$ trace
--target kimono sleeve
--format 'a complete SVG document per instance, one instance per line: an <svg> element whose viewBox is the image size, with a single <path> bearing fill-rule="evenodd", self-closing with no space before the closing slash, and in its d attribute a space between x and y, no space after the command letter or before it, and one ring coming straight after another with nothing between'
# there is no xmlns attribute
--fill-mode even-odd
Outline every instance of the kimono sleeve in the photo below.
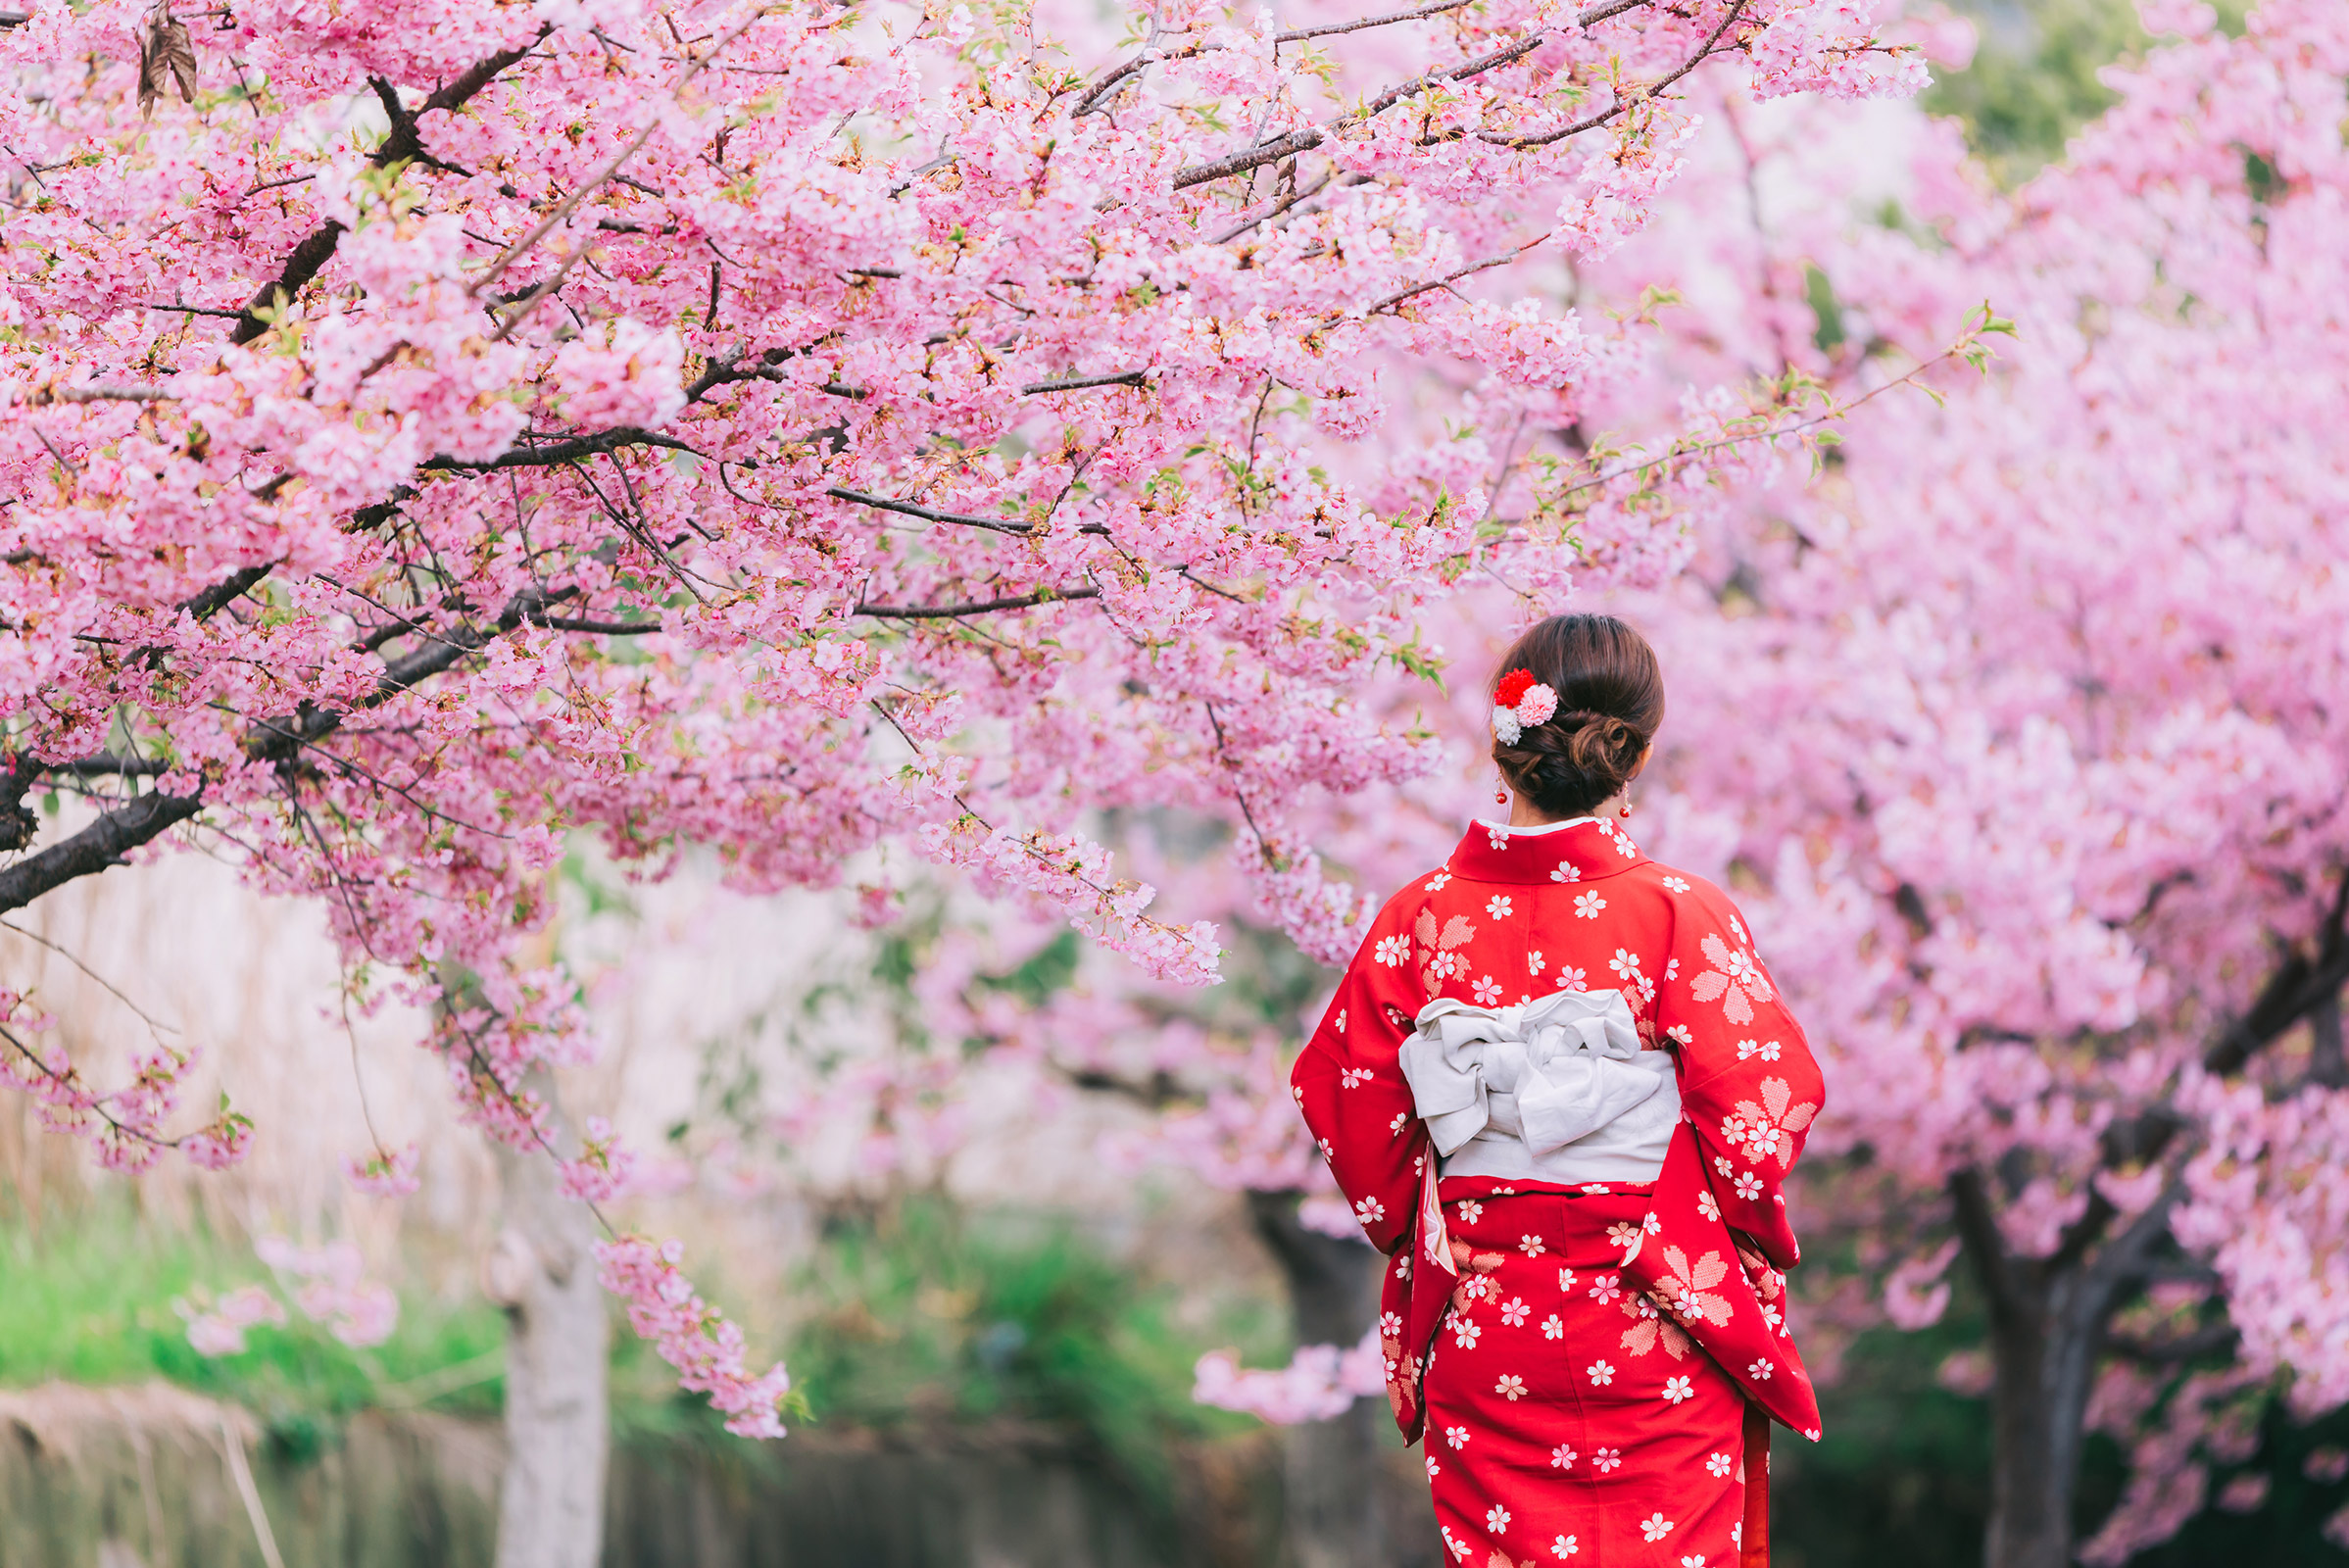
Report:
<svg viewBox="0 0 2349 1568"><path fill-rule="evenodd" d="M1391 1254L1411 1235L1427 1140L1398 1062L1398 1051L1424 1000L1418 975L1408 962L1406 929L1411 912L1398 898L1382 912L1350 963L1316 1031L1305 1046L1292 1073L1293 1091L1309 1128L1371 1243Z"/></svg>
<svg viewBox="0 0 2349 1568"><path fill-rule="evenodd" d="M1752 948L1751 932L1734 905L1718 888L1692 879L1674 878L1674 927L1671 957L1657 1004L1659 1028L1679 1049L1682 1099L1725 1223L1747 1236L1773 1265L1783 1269L1795 1263L1800 1251L1786 1215L1783 1187L1824 1103L1824 1083L1804 1035Z"/></svg>

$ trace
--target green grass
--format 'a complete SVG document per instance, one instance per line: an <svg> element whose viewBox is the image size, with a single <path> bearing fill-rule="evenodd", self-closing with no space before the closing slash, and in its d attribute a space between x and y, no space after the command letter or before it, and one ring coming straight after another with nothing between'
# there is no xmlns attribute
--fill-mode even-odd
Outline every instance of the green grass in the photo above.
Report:
<svg viewBox="0 0 2349 1568"><path fill-rule="evenodd" d="M1965 126L1969 143L2004 184L2018 184L2060 156L2070 136L2117 100L2097 78L2097 71L2145 46L2146 38L2129 0L2037 0L2024 9L2028 17L2027 36L2010 40L1983 24L1976 57L1965 72L1941 74L1923 99L1929 111L1957 117ZM1959 8L1979 13L1984 8L1978 4Z"/></svg>
<svg viewBox="0 0 2349 1568"><path fill-rule="evenodd" d="M804 1404L801 1423L901 1432L911 1439L1016 1423L1097 1458L1150 1500L1170 1495L1169 1446L1182 1438L1248 1429L1252 1421L1191 1402L1192 1367L1204 1345L1173 1326L1174 1293L1142 1281L1065 1223L1029 1214L968 1214L943 1201L919 1200L835 1223L789 1287L798 1324L783 1348ZM288 1323L251 1327L243 1353L207 1359L191 1348L176 1300L200 1309L232 1289L270 1280L247 1243L143 1216L125 1195L108 1195L35 1226L0 1220L0 1388L59 1380L99 1387L161 1379L254 1409L282 1447L302 1452L328 1441L340 1420L368 1407L419 1405L488 1418L501 1409L503 1315L472 1292L455 1302L409 1294L391 1340L363 1351L344 1346L288 1302ZM613 1312L612 1380L614 1434L623 1441L683 1441L720 1452L740 1447L701 1397L678 1393L669 1371ZM1262 1363L1287 1353L1272 1302L1229 1307L1216 1343L1239 1343Z"/></svg>
<svg viewBox="0 0 2349 1568"><path fill-rule="evenodd" d="M1179 1439L1246 1429L1253 1422L1192 1402L1193 1365L1203 1347L1172 1325L1173 1292L1142 1282L1064 1223L1027 1214L969 1215L942 1202L922 1200L835 1227L798 1282L803 1300L814 1303L789 1348L794 1376L817 1422L911 1432L1009 1421L1053 1432L1088 1447L1148 1496L1167 1496L1169 1445ZM1269 1357L1279 1342L1271 1314L1235 1308L1228 1336Z"/></svg>
<svg viewBox="0 0 2349 1568"><path fill-rule="evenodd" d="M288 1324L247 1329L247 1348L240 1354L208 1359L193 1350L175 1300L200 1308L230 1289L270 1279L245 1243L166 1224L138 1213L124 1197L94 1198L72 1213L52 1213L37 1229L15 1219L0 1228L0 1387L58 1380L103 1386L160 1379L250 1406L273 1425L313 1423L375 1404L430 1401L437 1409L496 1410L500 1392L494 1359L503 1344L503 1318L478 1298L455 1305L413 1297L404 1298L397 1330L386 1343L362 1350L345 1346L288 1302ZM453 1367L466 1370L461 1386L450 1387Z"/></svg>
<svg viewBox="0 0 2349 1568"><path fill-rule="evenodd" d="M1922 102L1933 113L1956 117L1963 123L1969 143L2003 185L2018 185L2062 155L2070 137L2118 99L2097 77L2103 68L2142 54L2153 42L2140 26L2132 0L1957 0L1955 9L1976 18L1981 41L1974 59L1965 72L1939 73ZM2239 33L2250 0L2220 0L2216 7L2223 29Z"/></svg>

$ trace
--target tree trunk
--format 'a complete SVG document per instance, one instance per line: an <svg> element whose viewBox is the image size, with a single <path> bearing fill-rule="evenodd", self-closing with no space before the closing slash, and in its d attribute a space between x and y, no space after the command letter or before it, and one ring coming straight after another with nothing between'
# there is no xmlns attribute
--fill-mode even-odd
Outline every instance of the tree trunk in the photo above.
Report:
<svg viewBox="0 0 2349 1568"><path fill-rule="evenodd" d="M1385 1400L1358 1398L1343 1416L1291 1428L1285 1446L1285 1535L1292 1568L1379 1568L1389 1556L1381 1515L1380 1491L1385 1472L1380 1455L1380 1427L1390 1417ZM1361 1242L1309 1232L1297 1222L1295 1193L1251 1192L1248 1199L1255 1228L1280 1264L1289 1287L1297 1343L1353 1347L1376 1319L1383 1257Z"/></svg>
<svg viewBox="0 0 2349 1568"><path fill-rule="evenodd" d="M2003 1309L1993 1311L1991 1342L1994 1361L1992 1506L1985 1545L1986 1568L2071 1568L2074 1534L2073 1508L2083 1436L2085 1410L2102 1346L2105 1291L2086 1268L2076 1264L2047 1270L2015 1269Z"/></svg>
<svg viewBox="0 0 2349 1568"><path fill-rule="evenodd" d="M504 1197L503 1228L483 1269L486 1293L505 1309L509 1323L504 1401L509 1456L501 1491L496 1568L598 1568L602 1547L609 1419L606 1382L609 1329L606 1305L595 1276L593 1221L585 1206L562 1195L553 1161L542 1152L519 1153L500 1147L498 1154Z"/></svg>
<svg viewBox="0 0 2349 1568"><path fill-rule="evenodd" d="M2311 1010L2312 1046L2309 1075L2312 1081L2328 1088L2349 1087L2349 1057L2344 1054L2343 1013L2340 994L2330 993Z"/></svg>

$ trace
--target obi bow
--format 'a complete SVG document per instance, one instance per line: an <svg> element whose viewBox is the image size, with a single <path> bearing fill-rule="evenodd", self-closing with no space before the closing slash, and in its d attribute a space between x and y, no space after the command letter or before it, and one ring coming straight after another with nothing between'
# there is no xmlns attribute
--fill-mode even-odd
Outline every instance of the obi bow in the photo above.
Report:
<svg viewBox="0 0 2349 1568"><path fill-rule="evenodd" d="M1399 1046L1400 1066L1439 1153L1447 1157L1487 1129L1521 1141L1539 1157L1602 1128L1657 1093L1663 1079L1639 1063L1641 1048L1630 1009L1619 991L1561 991L1521 1005L1490 1009L1446 998L1430 1003L1416 1017L1416 1031Z"/></svg>

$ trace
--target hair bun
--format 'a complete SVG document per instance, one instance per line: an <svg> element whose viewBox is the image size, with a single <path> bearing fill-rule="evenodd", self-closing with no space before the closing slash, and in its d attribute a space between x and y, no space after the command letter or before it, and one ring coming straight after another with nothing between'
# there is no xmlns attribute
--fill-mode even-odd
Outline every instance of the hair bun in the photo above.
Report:
<svg viewBox="0 0 2349 1568"><path fill-rule="evenodd" d="M1491 754L1511 784L1536 808L1554 819L1585 815L1623 789L1637 772L1661 721L1664 704L1662 679L1652 651L1637 631L1615 617L1582 614L1551 617L1527 631L1500 661L1501 671L1524 670L1558 693L1558 710L1544 722L1525 726L1513 743L1495 743Z"/></svg>
<svg viewBox="0 0 2349 1568"><path fill-rule="evenodd" d="M1613 715L1583 710L1554 716L1550 722L1563 738L1565 755L1579 767L1594 775L1615 775L1628 780L1629 770L1645 745L1626 721Z"/></svg>

